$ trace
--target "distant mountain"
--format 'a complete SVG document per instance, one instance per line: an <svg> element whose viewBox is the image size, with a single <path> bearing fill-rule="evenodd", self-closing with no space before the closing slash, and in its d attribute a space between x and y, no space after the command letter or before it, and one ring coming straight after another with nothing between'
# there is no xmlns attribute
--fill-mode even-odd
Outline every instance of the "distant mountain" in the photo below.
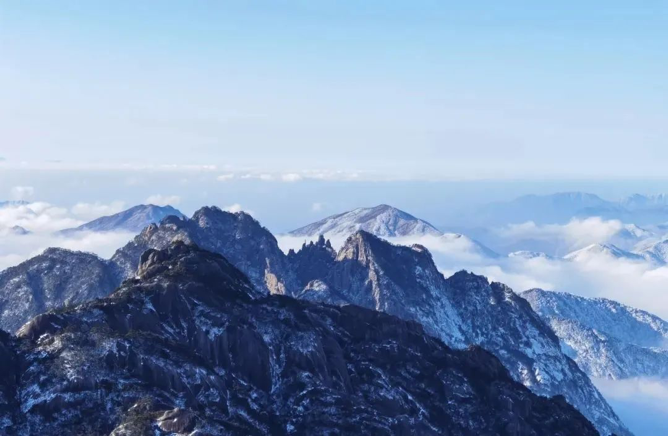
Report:
<svg viewBox="0 0 668 436"><path fill-rule="evenodd" d="M600 217L604 219L615 219L640 225L654 225L668 221L668 195L663 194L652 196L647 196L636 194L617 201L611 201L605 200L594 194L579 192L566 192L546 195L528 195L506 202L496 202L485 205L466 215L466 225L472 228L477 226L486 227L502 226L512 224L519 224L531 221L537 224L563 224L575 218Z"/></svg>
<svg viewBox="0 0 668 436"><path fill-rule="evenodd" d="M619 204L623 207L629 210L636 210L659 209L668 207L668 195L664 194L653 195L647 196L639 194L634 194L621 200Z"/></svg>
<svg viewBox="0 0 668 436"><path fill-rule="evenodd" d="M461 272L446 280L437 269L428 251L420 245L409 247L391 244L364 231L352 235L335 257L322 241L306 248L311 251L319 250L317 270L328 272L317 279L313 273L301 278L300 283L309 282L298 297L312 301L323 301L332 304L353 304L385 312L421 323L427 331L455 348L471 343L479 345L495 354L510 371L513 377L537 393L548 396L561 394L592 421L603 434L630 434L588 378L571 359L562 353L559 341L547 324L532 310L528 303L502 284L489 282L483 277ZM303 261L307 262L313 256L305 256ZM303 268L310 272L317 268Z"/></svg>
<svg viewBox="0 0 668 436"><path fill-rule="evenodd" d="M531 305L534 310L548 323L559 337L566 352L574 358L580 367L592 376L614 379L639 377L668 378L668 323L660 318L646 312L606 299L590 299L569 294L534 289L521 294Z"/></svg>
<svg viewBox="0 0 668 436"><path fill-rule="evenodd" d="M527 195L508 202L497 202L486 205L476 210L470 217L471 223L468 225L495 226L524 223L529 221L539 224L565 223L575 216L579 215L582 210L615 208L617 206L593 194L578 192L566 192L547 195Z"/></svg>
<svg viewBox="0 0 668 436"><path fill-rule="evenodd" d="M439 237L442 233L432 225L405 212L387 205L381 205L371 208L360 208L347 212L331 216L288 233L293 236L316 237L323 234L326 238L341 237L346 237L360 230L366 231L380 237L397 237L430 235Z"/></svg>
<svg viewBox="0 0 668 436"><path fill-rule="evenodd" d="M112 296L58 312L41 315L23 327L15 339L0 331L0 431L8 436L103 435L123 436L156 435L297 435L354 434L364 436L508 435L593 436L598 434L592 425L561 397L548 398L536 395L512 380L497 359L479 347L455 351L425 333L420 325L356 306L332 307L280 296L257 297L248 279L221 256L178 243L159 251L151 250L141 257L137 278L125 282Z"/></svg>
<svg viewBox="0 0 668 436"><path fill-rule="evenodd" d="M12 332L16 330L31 318L46 311L68 305L80 303L108 295L120 282L115 266L111 262L103 260L93 254L73 251L57 248L49 248L43 253L20 264L0 272L0 328Z"/></svg>
<svg viewBox="0 0 668 436"><path fill-rule="evenodd" d="M568 254L563 258L566 260L581 262L586 262L598 260L604 260L621 259L640 262L648 260L646 258L639 254L620 249L620 248L610 244L592 244L586 247Z"/></svg>
<svg viewBox="0 0 668 436"><path fill-rule="evenodd" d="M653 261L659 264L664 264L668 263L668 239L663 239L656 242L652 242L648 245L639 248L637 253L645 258Z"/></svg>
<svg viewBox="0 0 668 436"><path fill-rule="evenodd" d="M8 228L2 229L0 229L0 236L5 236L9 235L18 236L22 236L27 235L33 233L22 227L17 225Z"/></svg>
<svg viewBox="0 0 668 436"><path fill-rule="evenodd" d="M73 229L68 229L61 231L65 234L80 231L106 232L111 231L124 231L137 233L149 225L154 223L158 223L168 216L175 216L179 218L187 218L181 212L171 206L157 206L149 204L150 205L138 205L124 211L112 215L99 218Z"/></svg>

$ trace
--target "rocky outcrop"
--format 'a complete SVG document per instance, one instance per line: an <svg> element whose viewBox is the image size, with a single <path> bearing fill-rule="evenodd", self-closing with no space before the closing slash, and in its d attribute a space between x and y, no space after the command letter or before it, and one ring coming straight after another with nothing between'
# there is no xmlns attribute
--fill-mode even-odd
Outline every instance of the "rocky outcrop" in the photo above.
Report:
<svg viewBox="0 0 668 436"><path fill-rule="evenodd" d="M426 334L419 324L355 306L338 307L316 304L278 295L260 297L247 278L221 256L179 242L161 251L151 251L142 257L138 277L128 280L109 297L40 317L23 326L14 342L1 337L9 352L0 347L0 366L16 368L10 362L17 354L23 363L11 380L2 379L2 392L18 391L17 402L0 403L0 412L17 418L4 432L11 436L77 434L95 435L194 434L255 435L314 434L407 435L597 435L596 429L561 397L549 398L537 396L511 378L501 362L479 347L453 350Z"/></svg>
<svg viewBox="0 0 668 436"><path fill-rule="evenodd" d="M0 328L12 332L34 316L46 311L68 305L73 305L108 295L122 281L114 264L90 253L78 252L57 248L49 248L42 253L16 266L0 272Z"/></svg>

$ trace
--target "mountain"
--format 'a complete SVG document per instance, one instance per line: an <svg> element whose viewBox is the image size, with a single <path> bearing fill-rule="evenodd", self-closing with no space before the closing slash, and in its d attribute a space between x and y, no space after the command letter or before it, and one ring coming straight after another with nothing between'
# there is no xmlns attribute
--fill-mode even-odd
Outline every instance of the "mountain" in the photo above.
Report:
<svg viewBox="0 0 668 436"><path fill-rule="evenodd" d="M631 261L641 262L647 259L639 254L623 250L611 244L592 244L586 247L568 254L563 258L566 260L580 262L615 260L621 259Z"/></svg>
<svg viewBox="0 0 668 436"><path fill-rule="evenodd" d="M318 263L327 274L319 278L309 275L300 281L310 280L299 297L311 301L321 301L333 304L353 304L384 312L421 323L427 332L439 338L449 345L458 348L470 344L479 345L496 355L510 372L512 377L540 395L562 395L594 423L602 434L626 435L630 434L588 378L569 357L562 353L559 340L545 322L534 312L526 301L501 284L488 282L486 278L463 272L446 279L439 272L430 254L424 247L417 245L410 247L394 245L363 231L351 235L337 254L324 265L322 259L328 251L321 248Z"/></svg>
<svg viewBox="0 0 668 436"><path fill-rule="evenodd" d="M647 196L639 194L634 194L620 200L620 205L629 210L635 210L658 209L668 207L668 195L664 194L652 195Z"/></svg>
<svg viewBox="0 0 668 436"><path fill-rule="evenodd" d="M668 378L668 322L646 312L606 299L590 299L569 294L533 289L521 294L531 305L534 310L549 324L560 339L564 350L575 359L579 366L592 376L614 379L638 377Z"/></svg>
<svg viewBox="0 0 668 436"><path fill-rule="evenodd" d="M360 229L381 237L421 236L425 235L440 236L442 233L432 225L405 212L387 205L380 205L372 208L360 208L347 212L331 216L301 228L288 232L292 236L316 237L323 234L326 238L347 237Z"/></svg>
<svg viewBox="0 0 668 436"><path fill-rule="evenodd" d="M530 221L536 224L564 224L574 218L600 217L607 220L614 219L624 222L630 222L640 225L651 225L668 221L668 195L664 194L648 196L635 194L617 201L608 201L594 194L579 192L566 192L544 195L528 195L504 202L494 202L475 209L471 213L465 214L465 219L461 223L469 228L477 226L486 227L500 226L525 223Z"/></svg>
<svg viewBox="0 0 668 436"><path fill-rule="evenodd" d="M17 236L21 236L28 235L32 233L23 227L16 225L8 228L0 229L0 236L10 236L8 235Z"/></svg>
<svg viewBox="0 0 668 436"><path fill-rule="evenodd" d="M174 239L196 244L204 249L223 255L249 277L254 286L269 293L290 294L296 287L295 279L284 253L280 249L274 236L249 215L243 212L232 213L223 211L216 207L202 207L189 219L181 219L175 216L168 217L158 224L151 224L124 247L120 248L110 259L118 265L125 277L131 276L136 269L141 254L149 249L165 249Z"/></svg>
<svg viewBox="0 0 668 436"><path fill-rule="evenodd" d="M75 228L60 231L65 234L80 231L106 232L109 231L124 231L136 233L153 223L158 223L168 216L175 216L183 219L185 216L179 211L171 206L158 206L150 204L146 205L138 205L124 211L108 216L101 217Z"/></svg>
<svg viewBox="0 0 668 436"><path fill-rule="evenodd" d="M43 312L66 305L76 304L96 298L108 295L120 282L116 269L112 263L89 253L78 252L57 248L49 248L42 253L18 265L0 272L0 328L13 332L30 319Z"/></svg>
<svg viewBox="0 0 668 436"><path fill-rule="evenodd" d="M222 257L178 242L161 251L151 250L142 256L137 278L127 281L109 297L55 313L41 315L22 328L16 339L0 333L0 365L3 369L0 402L0 425L7 436L76 434L125 436L178 434L273 435L295 434L424 435L598 435L590 423L561 397L549 398L538 396L512 380L497 359L479 347L455 351L425 333L418 324L354 306L336 307L316 304L278 295L259 297L245 276Z"/></svg>
<svg viewBox="0 0 668 436"><path fill-rule="evenodd" d="M507 202L496 202L485 205L475 210L469 218L469 225L486 226L500 226L510 224L519 224L531 221L537 224L548 224L565 223L569 221L575 216L581 215L583 210L595 210L616 209L618 206L593 194L578 192L565 192L546 195L526 195Z"/></svg>
<svg viewBox="0 0 668 436"><path fill-rule="evenodd" d="M664 264L668 263L668 239L663 239L656 242L652 242L649 244L638 249L637 253L643 257L652 261L658 264Z"/></svg>

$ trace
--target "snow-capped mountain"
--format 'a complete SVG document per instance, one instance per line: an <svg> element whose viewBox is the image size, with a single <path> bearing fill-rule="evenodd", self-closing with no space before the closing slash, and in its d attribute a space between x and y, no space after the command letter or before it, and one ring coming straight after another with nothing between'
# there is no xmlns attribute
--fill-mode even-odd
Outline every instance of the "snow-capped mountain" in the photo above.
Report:
<svg viewBox="0 0 668 436"><path fill-rule="evenodd" d="M622 199L619 204L629 210L637 210L657 208L663 208L668 206L668 195L665 194L649 195L634 194Z"/></svg>
<svg viewBox="0 0 668 436"><path fill-rule="evenodd" d="M327 238L346 237L360 230L366 231L380 237L397 237L430 235L439 237L442 233L432 225L405 212L387 205L381 205L371 208L360 208L347 212L331 216L288 233L293 236L316 237L323 235Z"/></svg>
<svg viewBox="0 0 668 436"><path fill-rule="evenodd" d="M178 243L162 251L151 250L142 257L137 279L128 280L112 296L61 311L39 316L23 327L15 339L0 331L0 431L9 436L80 434L121 436L206 434L245 435L319 434L398 435L496 435L593 436L598 434L592 425L561 397L549 398L538 396L513 380L495 357L478 347L455 351L425 334L421 326L382 313L353 306L336 308L275 295L259 299L247 278L221 256Z"/></svg>
<svg viewBox="0 0 668 436"><path fill-rule="evenodd" d="M533 289L521 294L531 305L534 310L548 323L559 337L566 352L574 358L580 367L592 376L616 379L636 377L668 378L668 322L647 312L629 307L614 301L599 298L593 299L576 296L571 294Z"/></svg>
<svg viewBox="0 0 668 436"><path fill-rule="evenodd" d="M653 242L645 246L639 247L637 253L647 259L659 264L664 264L668 263L668 239L663 239L656 242Z"/></svg>
<svg viewBox="0 0 668 436"><path fill-rule="evenodd" d="M646 258L641 255L624 250L611 244L592 244L586 247L568 254L563 258L566 260L578 262L588 262L600 260L624 260L640 262L646 261Z"/></svg>
<svg viewBox="0 0 668 436"><path fill-rule="evenodd" d="M463 272L458 273L446 280L437 269L428 251L422 246L409 247L391 244L366 232L360 231L351 236L335 257L323 242L310 246L309 250L320 249L318 263L327 274L320 277L309 275L300 279L300 283L309 282L298 297L313 301L323 301L333 304L353 304L378 310L421 323L427 331L455 348L472 343L479 345L495 354L509 370L515 379L541 395L562 395L594 423L603 434L615 433L619 435L630 434L587 377L570 358L563 354L558 338L531 308L528 303L502 284L488 282L486 278ZM330 255L329 263L323 266L323 259Z"/></svg>
<svg viewBox="0 0 668 436"><path fill-rule="evenodd" d="M108 295L120 282L115 266L111 262L103 260L93 254L73 251L57 248L49 248L41 254L13 267L0 272L0 329L13 332L30 319L43 312L67 305L80 303Z"/></svg>
<svg viewBox="0 0 668 436"><path fill-rule="evenodd" d="M149 204L147 205L138 205L124 211L108 216L101 217L76 228L63 230L62 233L69 233L79 231L105 232L110 231L124 231L136 233L153 223L158 223L168 216L175 216L181 218L186 218L181 212L171 206L158 206Z"/></svg>

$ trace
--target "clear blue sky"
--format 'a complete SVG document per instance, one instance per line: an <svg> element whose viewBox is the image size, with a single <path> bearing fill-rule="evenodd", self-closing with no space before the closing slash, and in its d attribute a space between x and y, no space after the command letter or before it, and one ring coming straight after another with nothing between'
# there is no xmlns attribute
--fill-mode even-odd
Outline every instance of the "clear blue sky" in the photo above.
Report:
<svg viewBox="0 0 668 436"><path fill-rule="evenodd" d="M4 163L58 161L64 163L178 163L247 166L283 171L317 168L376 171L410 177L643 177L664 175L668 149L668 1L595 1L579 2L485 1L471 2L423 1L151 1L19 1L0 4L0 156Z"/></svg>

